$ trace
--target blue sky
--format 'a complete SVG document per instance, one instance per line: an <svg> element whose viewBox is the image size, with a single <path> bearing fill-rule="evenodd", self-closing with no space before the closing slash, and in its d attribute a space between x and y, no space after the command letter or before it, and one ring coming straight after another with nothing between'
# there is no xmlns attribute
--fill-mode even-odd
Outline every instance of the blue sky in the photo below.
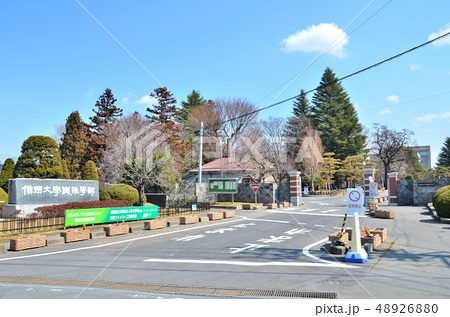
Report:
<svg viewBox="0 0 450 317"><path fill-rule="evenodd" d="M78 110L85 121L89 120L96 101L107 87L111 88L125 114L135 111L144 112L148 105L148 96L155 88L166 86L180 102L195 88L206 98L235 97L247 99L261 108L317 87L326 67L330 67L338 77L342 77L408 50L450 30L450 0L421 1L417 0L281 1L212 1L174 1L109 1L78 0L4 1L0 3L0 89L0 163L9 157L18 158L23 141L32 135L47 135L55 138L57 126L64 125L71 112ZM370 132L374 123L387 124L390 129L412 129L417 145L431 145L433 163L450 131L450 35L442 39L343 81L343 86L357 110L360 123ZM260 112L259 118L288 117L292 112L292 102L287 102Z"/></svg>

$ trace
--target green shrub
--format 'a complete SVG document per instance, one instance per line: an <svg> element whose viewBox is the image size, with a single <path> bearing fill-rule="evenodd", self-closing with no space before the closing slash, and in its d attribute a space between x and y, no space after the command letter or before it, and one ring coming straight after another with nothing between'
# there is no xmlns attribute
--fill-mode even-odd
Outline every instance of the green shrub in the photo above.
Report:
<svg viewBox="0 0 450 317"><path fill-rule="evenodd" d="M131 186L126 184L115 184L110 187L106 190L109 195L111 199L122 200L128 201L130 204L134 205L138 205L139 203L139 194L138 190Z"/></svg>
<svg viewBox="0 0 450 317"><path fill-rule="evenodd" d="M8 203L8 194L3 190L4 189L0 187L0 206L4 206L3 205Z"/></svg>
<svg viewBox="0 0 450 317"><path fill-rule="evenodd" d="M450 190L450 185L446 186L440 188L435 191L432 197L432 203L434 207L435 204L435 199L442 193Z"/></svg>
<svg viewBox="0 0 450 317"><path fill-rule="evenodd" d="M433 204L437 214L441 217L446 218L450 218L450 190L448 190L441 192L436 198L434 204Z"/></svg>
<svg viewBox="0 0 450 317"><path fill-rule="evenodd" d="M108 192L107 190L100 188L99 191L99 199L102 200L110 200L111 198L111 197Z"/></svg>
<svg viewBox="0 0 450 317"><path fill-rule="evenodd" d="M81 178L84 180L97 180L98 182L99 178L98 172L96 166L96 165L92 160L88 160L90 161L87 161L83 168L82 167Z"/></svg>

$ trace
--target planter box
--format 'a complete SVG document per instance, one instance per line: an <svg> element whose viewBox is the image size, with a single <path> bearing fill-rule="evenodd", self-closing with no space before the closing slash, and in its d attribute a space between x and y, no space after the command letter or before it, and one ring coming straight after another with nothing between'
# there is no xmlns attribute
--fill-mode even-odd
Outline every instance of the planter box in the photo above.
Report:
<svg viewBox="0 0 450 317"><path fill-rule="evenodd" d="M223 218L231 218L235 217L235 210L225 210L227 211L223 211Z"/></svg>
<svg viewBox="0 0 450 317"><path fill-rule="evenodd" d="M180 218L180 224L191 224L199 222L199 216L196 214L192 214L188 215L182 216Z"/></svg>
<svg viewBox="0 0 450 317"><path fill-rule="evenodd" d="M281 203L282 207L290 207L290 203L285 201L286 202L283 202Z"/></svg>
<svg viewBox="0 0 450 317"><path fill-rule="evenodd" d="M276 203L268 203L267 205L267 209L274 209L278 208L278 204Z"/></svg>
<svg viewBox="0 0 450 317"><path fill-rule="evenodd" d="M224 213L222 212L211 212L207 214L209 218L210 221L216 220L220 220L224 218Z"/></svg>
<svg viewBox="0 0 450 317"><path fill-rule="evenodd" d="M256 207L254 203L244 203L246 204L242 204L242 208L246 210L256 209Z"/></svg>
<svg viewBox="0 0 450 317"><path fill-rule="evenodd" d="M395 212L392 210L376 210L374 215L376 218L393 219L395 218Z"/></svg>
<svg viewBox="0 0 450 317"><path fill-rule="evenodd" d="M129 225L124 223L120 224L115 224L109 225L104 227L104 229L106 236L111 236L127 234L129 231Z"/></svg>
<svg viewBox="0 0 450 317"><path fill-rule="evenodd" d="M77 229L73 230L69 230L61 232L59 236L64 237L65 243L67 243L85 240L89 240L90 238L90 230L88 229L82 230L84 229Z"/></svg>
<svg viewBox="0 0 450 317"><path fill-rule="evenodd" d="M381 239L380 235L372 235L374 236L369 236L361 237L361 246L362 246L367 243L372 243L373 247L373 248L377 248L381 243Z"/></svg>
<svg viewBox="0 0 450 317"><path fill-rule="evenodd" d="M10 239L10 249L14 251L16 251L34 248L42 247L46 246L46 236L44 235L35 235L31 236L27 236L15 237Z"/></svg>
<svg viewBox="0 0 450 317"><path fill-rule="evenodd" d="M328 236L328 238L330 242L334 242L338 240L339 240L339 238L340 232L336 232ZM341 241L346 244L347 244L349 240L347 232L344 232L340 241Z"/></svg>
<svg viewBox="0 0 450 317"><path fill-rule="evenodd" d="M155 219L154 219L147 221L144 222L144 229L147 230L154 230L163 228L167 226L167 219L165 218L157 218Z"/></svg>
<svg viewBox="0 0 450 317"><path fill-rule="evenodd" d="M373 230L371 230L371 234L375 235L379 235L381 239L381 242L384 242L387 238L387 229L385 228L376 228Z"/></svg>

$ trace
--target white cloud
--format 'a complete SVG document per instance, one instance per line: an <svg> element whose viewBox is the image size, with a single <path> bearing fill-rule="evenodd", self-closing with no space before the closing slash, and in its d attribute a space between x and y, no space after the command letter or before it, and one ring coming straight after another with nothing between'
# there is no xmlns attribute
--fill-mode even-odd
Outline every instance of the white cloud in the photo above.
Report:
<svg viewBox="0 0 450 317"><path fill-rule="evenodd" d="M318 25L314 25L290 35L281 42L282 50L286 52L300 51L303 52L323 52L327 51L327 53L336 57L341 58L346 57L345 46L348 42L347 34L337 26L331 23L323 23Z"/></svg>
<svg viewBox="0 0 450 317"><path fill-rule="evenodd" d="M122 97L122 102L124 105L128 105L129 101L129 97L128 96L123 98Z"/></svg>
<svg viewBox="0 0 450 317"><path fill-rule="evenodd" d="M425 124L432 123L434 119L438 118L439 116L436 114L427 114L416 118L414 121L414 125L418 126L422 124Z"/></svg>
<svg viewBox="0 0 450 317"><path fill-rule="evenodd" d="M387 97L387 101L392 104L396 104L400 103L400 97L396 95L391 95Z"/></svg>
<svg viewBox="0 0 450 317"><path fill-rule="evenodd" d="M442 29L437 32L432 33L428 36L428 40L432 40L438 37L450 32L450 23L448 24L446 24L443 29ZM450 45L450 35L447 36L442 38L432 43L433 45L438 46L443 46Z"/></svg>
<svg viewBox="0 0 450 317"><path fill-rule="evenodd" d="M416 64L414 64L410 66L410 70L412 71L416 71L420 69L420 65Z"/></svg>
<svg viewBox="0 0 450 317"><path fill-rule="evenodd" d="M139 100L135 101L135 104L138 104L150 106L156 103L158 101L153 97L148 96L150 95L146 95L142 97Z"/></svg>
<svg viewBox="0 0 450 317"><path fill-rule="evenodd" d="M392 113L393 112L389 109L385 109L384 111L383 109L380 113L380 115L384 116Z"/></svg>
<svg viewBox="0 0 450 317"><path fill-rule="evenodd" d="M440 118L446 120L446 119L450 119L450 112L445 112L447 113L442 113L440 116Z"/></svg>

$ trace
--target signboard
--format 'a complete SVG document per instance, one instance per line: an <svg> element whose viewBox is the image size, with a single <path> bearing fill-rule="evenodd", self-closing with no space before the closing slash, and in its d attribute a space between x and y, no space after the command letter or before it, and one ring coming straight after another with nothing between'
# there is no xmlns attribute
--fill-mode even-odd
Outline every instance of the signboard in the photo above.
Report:
<svg viewBox="0 0 450 317"><path fill-rule="evenodd" d="M377 197L379 195L378 190L378 183L376 182L370 182L369 185L369 196L372 197Z"/></svg>
<svg viewBox="0 0 450 317"><path fill-rule="evenodd" d="M94 224L141 220L158 218L158 206L133 206L131 207L122 207L100 208L78 209L66 210L65 215L65 227L75 226L79 226L83 224Z"/></svg>
<svg viewBox="0 0 450 317"><path fill-rule="evenodd" d="M348 188L347 191L347 213L350 214L357 212L360 216L364 214L364 193L362 188Z"/></svg>
<svg viewBox="0 0 450 317"><path fill-rule="evenodd" d="M74 180L52 179L18 178L8 180L8 187L9 185L8 200L9 204L31 204L46 205L61 204L71 202L79 202L99 200L99 189L98 181L88 180Z"/></svg>
<svg viewBox="0 0 450 317"><path fill-rule="evenodd" d="M309 187L308 186L304 186L304 195L308 195L309 191Z"/></svg>
<svg viewBox="0 0 450 317"><path fill-rule="evenodd" d="M256 193L260 187L260 184L254 183L255 184L250 184L251 187L254 193L256 194Z"/></svg>
<svg viewBox="0 0 450 317"><path fill-rule="evenodd" d="M208 181L208 188L210 193L213 193L234 194L238 192L238 179L236 178L210 178Z"/></svg>

